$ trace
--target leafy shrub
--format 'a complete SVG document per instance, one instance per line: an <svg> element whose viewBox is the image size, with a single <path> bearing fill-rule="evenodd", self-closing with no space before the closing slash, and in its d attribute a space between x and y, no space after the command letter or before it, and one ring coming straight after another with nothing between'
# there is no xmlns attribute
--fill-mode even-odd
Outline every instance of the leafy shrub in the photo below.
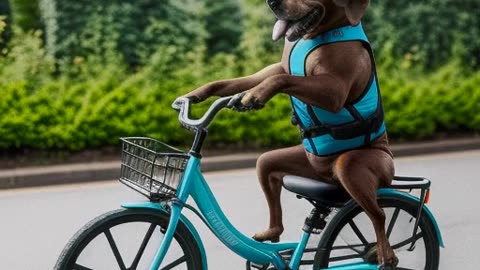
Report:
<svg viewBox="0 0 480 270"><path fill-rule="evenodd" d="M205 35L205 31L196 14L184 8L184 1L160 1L150 0L128 1L117 0L113 1L104 0L100 1L54 0L40 0L41 11L46 30L47 50L58 59L65 58L66 63L77 56L84 57L93 54L102 55L106 52L113 50L119 51L123 56L128 64L135 66L142 63L160 45L169 45L181 48L183 52L193 48Z"/></svg>
<svg viewBox="0 0 480 270"><path fill-rule="evenodd" d="M13 82L1 84L2 94L0 101L0 149L24 148L80 150L118 144L118 138L125 136L151 136L174 145L189 144L191 137L177 122L177 113L170 108L171 101L193 88L190 83L179 80L180 73L165 77L153 77L155 69L145 68L132 75L127 75L126 70L111 66L89 78L73 82L65 77L46 82L33 92L26 82ZM380 76L388 129L391 139L425 139L441 132L480 132L480 90L480 72L467 72L453 62L432 73L414 76L404 71L392 72L380 72ZM211 146L276 146L298 144L300 140L297 129L290 124L291 107L287 96L277 96L264 109L258 112L240 113L225 110L212 124L208 141ZM217 70L233 60L232 56L224 55L213 58L209 66ZM204 74L202 80L192 77L197 83L218 79L224 74ZM195 106L194 112L197 116L205 110L208 103ZM238 74L236 70L227 71L231 75ZM161 63L150 63L153 67Z"/></svg>
<svg viewBox="0 0 480 270"><path fill-rule="evenodd" d="M39 86L48 81L52 80L51 74L54 68L53 63L54 65L53 59L47 56L43 44L41 31L31 31L27 33L24 32L18 28L15 28L14 33L14 37L0 55L0 85L7 85L11 82L22 82L29 91L34 91L39 88Z"/></svg>
<svg viewBox="0 0 480 270"><path fill-rule="evenodd" d="M3 49L10 38L11 30L10 21L11 23L11 13L9 0L0 0L0 50Z"/></svg>
<svg viewBox="0 0 480 270"><path fill-rule="evenodd" d="M42 30L43 28L41 21L40 15L39 4L38 0L10 0L12 8L13 19L15 26L20 27L23 31L36 30Z"/></svg>
<svg viewBox="0 0 480 270"><path fill-rule="evenodd" d="M119 144L118 138L125 136L151 136L174 145L189 144L191 136L177 123L177 113L170 108L171 102L177 97L210 81L247 75L280 59L282 42L274 43L269 39L274 20L264 2L252 0L243 6L246 12L239 50L236 54L222 52L209 57L207 42L198 36L188 44L189 49L174 42L188 42L180 28L173 29L174 24L157 21L147 27L153 38L161 28L173 31L161 37L164 42L149 49L139 46L135 54L144 64L131 70L131 62L124 60L126 50L122 49L116 41L133 38L124 44L126 49L134 38L120 36L120 27L114 16L101 16L99 11L93 11L93 21L81 22L81 34L73 35L74 39L63 41L82 50L72 55L71 62L58 74L55 63L43 45L41 32L16 29L14 37L0 58L0 149L63 149L76 151ZM421 60L397 55L395 40L387 40L378 50L379 73L386 114L387 126L391 139L428 139L439 133L462 132L480 132L480 71L470 69L460 56L470 48L457 39L457 43L452 45L457 54L449 57L447 63L431 71L419 67ZM226 110L212 124L208 141L211 146L274 146L298 144L300 140L297 129L290 124L291 109L288 97L280 95L267 104L266 108L258 112L238 113ZM111 9L102 9L103 15L130 9L133 4L124 4ZM193 113L197 116L207 108L209 101L195 106ZM69 12L78 11L83 2L76 2L67 8ZM53 1L42 0L44 5Z"/></svg>
<svg viewBox="0 0 480 270"><path fill-rule="evenodd" d="M245 1L243 10L249 15L244 21L244 30L239 49L239 55L243 61L239 65L242 69L245 75L254 73L267 65L280 61L283 47L283 42L273 42L271 38L272 29L275 23L275 19L272 13L267 6L264 1L253 0L251 1Z"/></svg>
<svg viewBox="0 0 480 270"><path fill-rule="evenodd" d="M206 30L208 34L206 41L209 55L212 55L220 52L229 53L235 52L238 46L242 32L242 16L240 2L239 0L226 0L222 1L212 0L204 0L205 10L205 15L203 16L205 23Z"/></svg>
<svg viewBox="0 0 480 270"><path fill-rule="evenodd" d="M439 0L419 1L409 0L405 1L389 0L372 1L364 23L370 38L376 45L377 52L384 44L393 43L393 52L396 59L405 58L428 69L435 69L445 64L455 53L459 53L464 63L474 67L480 67L480 39L478 38L480 29L480 17L478 13L480 2L476 0ZM457 42L466 48L461 51L455 51L453 47Z"/></svg>
<svg viewBox="0 0 480 270"><path fill-rule="evenodd" d="M477 114L480 110L479 102L480 92L479 81L480 72L471 72L455 63L451 63L434 72L420 76L411 75L404 71L399 75L388 76L387 73L380 73L381 85L389 134L396 139L419 139L430 138L439 133L472 132L480 130Z"/></svg>

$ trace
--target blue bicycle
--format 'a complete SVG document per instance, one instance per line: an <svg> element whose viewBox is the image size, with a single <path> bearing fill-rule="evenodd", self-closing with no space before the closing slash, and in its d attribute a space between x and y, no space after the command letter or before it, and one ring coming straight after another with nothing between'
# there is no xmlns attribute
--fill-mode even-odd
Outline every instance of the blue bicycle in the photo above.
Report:
<svg viewBox="0 0 480 270"><path fill-rule="evenodd" d="M62 252L55 266L56 270L145 269L153 270L164 269L207 269L207 255L198 232L189 219L181 213L186 209L190 210L200 218L224 245L246 260L246 269L279 270L318 269L346 270L381 269L376 263L375 237L372 226L363 210L341 188L310 179L293 176L284 177L284 188L296 194L298 198L304 199L313 205L313 209L306 219L298 242L276 243L260 243L238 231L225 216L200 171L201 149L207 134L207 127L221 109L227 106L232 97L225 97L215 101L201 119L193 120L189 118L190 104L188 99L178 99L173 106L178 112L181 125L196 133L190 152L186 153L149 138L124 138L122 148L121 182L149 198L149 202L124 204L121 209L103 214L87 224L74 235ZM429 196L430 181L424 178L412 177L395 177L392 187L378 190L378 202L387 215L386 230L390 242L400 262L395 269L436 270L439 266L439 247L443 247L443 241L436 221L432 213L425 205ZM306 247L311 234L320 234L320 240L315 248ZM187 204L187 198L192 198L198 208ZM418 191L419 196L412 196L411 191Z"/></svg>

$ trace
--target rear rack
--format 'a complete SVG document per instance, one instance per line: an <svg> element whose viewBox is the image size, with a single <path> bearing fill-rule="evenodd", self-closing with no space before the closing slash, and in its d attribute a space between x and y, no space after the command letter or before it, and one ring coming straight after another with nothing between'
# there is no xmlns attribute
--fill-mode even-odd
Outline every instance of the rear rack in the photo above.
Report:
<svg viewBox="0 0 480 270"><path fill-rule="evenodd" d="M407 190L411 191L414 189L420 189L421 193L419 199L419 207L413 233L412 234L412 239L414 239L408 250L411 251L414 249L416 241L414 237L418 231L419 223L424 206L429 196L429 192L431 184L430 180L426 178L420 177L395 176L389 188L403 190Z"/></svg>
<svg viewBox="0 0 480 270"><path fill-rule="evenodd" d="M398 176L394 176L394 178L389 188L407 190L414 189L418 189L427 190L429 189L431 185L431 181L429 179L421 177L414 177Z"/></svg>

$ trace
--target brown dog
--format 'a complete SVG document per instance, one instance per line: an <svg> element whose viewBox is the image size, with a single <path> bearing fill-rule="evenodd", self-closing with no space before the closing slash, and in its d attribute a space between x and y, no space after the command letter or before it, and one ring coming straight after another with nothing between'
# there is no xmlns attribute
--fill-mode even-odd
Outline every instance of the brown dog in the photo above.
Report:
<svg viewBox="0 0 480 270"><path fill-rule="evenodd" d="M185 96L196 102L202 101L211 96L226 96L244 92L241 101L243 108L259 109L276 94L284 93L290 95L309 108L314 107L339 116L346 108L350 110L353 104L364 97L372 82L375 71L371 53L363 41L351 40L322 45L315 48L305 57L304 74L300 76L294 76L291 69L292 51L298 39L310 40L340 28L358 25L369 4L369 0L267 0L268 4L279 20L274 28L273 36L275 40L285 36L286 40L281 62L267 67L253 75L235 79L211 82L189 93ZM371 220L376 232L378 262L388 266L393 266L398 262L385 234L385 214L376 202L376 191L379 187L388 186L393 178L394 172L393 158L389 149L386 131L372 138L371 134L375 129L367 134L361 146L323 155L305 148L305 140L313 139L307 136L301 145L265 153L257 160L257 173L269 207L270 217L269 228L254 235L254 239L261 241L278 241L283 229L280 199L282 180L285 175L296 175L341 184L365 211ZM381 107L381 101L376 105Z"/></svg>

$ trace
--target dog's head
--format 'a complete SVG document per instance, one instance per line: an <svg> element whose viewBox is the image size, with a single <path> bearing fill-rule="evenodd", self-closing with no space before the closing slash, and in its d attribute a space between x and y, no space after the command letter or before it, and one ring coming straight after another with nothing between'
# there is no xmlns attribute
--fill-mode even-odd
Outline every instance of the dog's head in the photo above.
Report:
<svg viewBox="0 0 480 270"><path fill-rule="evenodd" d="M357 25L363 16L369 4L369 0L265 0L278 19L273 31L272 37L275 41L284 36L290 41L294 41L305 36L309 38L321 33L322 26L330 24L339 23Z"/></svg>

